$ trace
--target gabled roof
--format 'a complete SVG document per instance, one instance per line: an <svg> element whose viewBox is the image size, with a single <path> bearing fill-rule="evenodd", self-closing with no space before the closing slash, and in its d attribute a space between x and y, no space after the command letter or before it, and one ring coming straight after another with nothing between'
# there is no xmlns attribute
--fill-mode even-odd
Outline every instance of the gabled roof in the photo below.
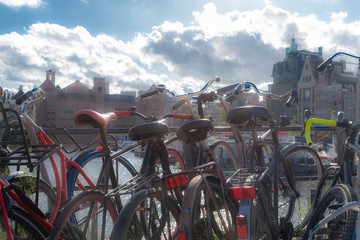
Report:
<svg viewBox="0 0 360 240"><path fill-rule="evenodd" d="M67 93L73 93L88 94L90 89L85 85L79 81L76 81L74 82L62 89L62 92Z"/></svg>
<svg viewBox="0 0 360 240"><path fill-rule="evenodd" d="M58 89L56 87L51 80L47 79L40 85L40 89L41 88L44 90L54 90Z"/></svg>

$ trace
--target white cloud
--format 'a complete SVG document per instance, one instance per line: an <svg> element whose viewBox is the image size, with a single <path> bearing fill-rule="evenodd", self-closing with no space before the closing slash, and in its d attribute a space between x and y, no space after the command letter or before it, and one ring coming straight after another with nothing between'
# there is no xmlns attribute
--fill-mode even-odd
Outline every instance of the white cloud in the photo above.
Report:
<svg viewBox="0 0 360 240"><path fill-rule="evenodd" d="M346 22L347 13L342 12L334 13L328 21L319 20L316 15L299 16L272 5L269 0L263 9L248 11L233 11L222 14L218 13L215 4L206 4L202 12L193 12L194 22L190 26L183 23L166 21L162 24L154 27L150 33L137 33L132 42L123 42L105 34L93 36L82 26L68 28L56 24L38 23L28 27L25 34L13 33L0 35L0 80L32 85L41 83L45 77L45 71L54 67L57 72L57 83L63 88L75 80L79 80L92 87L92 78L102 74L109 81L114 93L123 90L147 89L152 83L163 83L170 89L176 90L180 93L198 90L203 84L214 76L219 74L223 85L243 81L250 81L259 84L271 82L272 67L275 62L283 60L285 47L289 46L291 38L294 34L300 49L315 51L322 46L324 50L324 55L330 55L339 50L359 55L360 22Z"/></svg>
<svg viewBox="0 0 360 240"><path fill-rule="evenodd" d="M43 3L42 0L0 0L0 4L2 4L6 5L10 7L19 7L26 6L35 8L39 6Z"/></svg>

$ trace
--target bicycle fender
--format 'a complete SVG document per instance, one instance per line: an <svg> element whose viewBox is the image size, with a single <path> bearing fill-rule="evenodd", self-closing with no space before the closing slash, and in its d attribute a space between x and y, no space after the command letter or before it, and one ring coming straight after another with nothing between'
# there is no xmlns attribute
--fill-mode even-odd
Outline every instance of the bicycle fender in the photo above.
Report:
<svg viewBox="0 0 360 240"><path fill-rule="evenodd" d="M296 142L294 142L288 145L282 149L281 150L280 152L284 155L286 155L286 153L299 146L300 146L300 144Z"/></svg>
<svg viewBox="0 0 360 240"><path fill-rule="evenodd" d="M209 181L215 181L219 183L220 185L220 179L211 174L203 174L202 176L200 175L195 176L189 183L187 188L186 189L183 200L181 210L179 221L179 225L183 225L182 226L188 235L188 239L192 239L192 231L190 231L190 225L192 216L191 206L193 206L193 203L196 199L196 194L194 194L200 186L202 182L203 182L202 177L206 178Z"/></svg>
<svg viewBox="0 0 360 240"><path fill-rule="evenodd" d="M130 207L125 207L131 204L135 206L139 205L138 204L143 198L147 193L147 190L144 189L137 192L135 194L120 212L119 216L114 225L111 236L110 240L125 239L128 226L128 225L124 223L130 223L129 218L131 218L131 214L134 210L134 209Z"/></svg>

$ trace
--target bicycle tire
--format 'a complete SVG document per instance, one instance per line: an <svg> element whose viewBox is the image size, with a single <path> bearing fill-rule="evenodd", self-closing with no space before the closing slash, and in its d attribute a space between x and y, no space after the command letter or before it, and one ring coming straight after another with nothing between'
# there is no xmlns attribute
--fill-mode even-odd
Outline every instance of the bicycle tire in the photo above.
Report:
<svg viewBox="0 0 360 240"><path fill-rule="evenodd" d="M217 141L210 145L210 149L211 149L215 156L215 158L222 170L225 176L228 176L232 174L239 168L239 164L238 159L236 155L229 144L227 142L223 141L219 140L221 141Z"/></svg>
<svg viewBox="0 0 360 240"><path fill-rule="evenodd" d="M24 210L18 207L13 205L8 213L8 217L12 234L14 239L19 239L38 240L45 239L49 234L43 226L38 222L28 213ZM1 210L0 213L0 239L7 239L7 235L6 231L4 227L4 220L3 215Z"/></svg>
<svg viewBox="0 0 360 240"><path fill-rule="evenodd" d="M51 186L41 179L39 179L39 192L38 205L39 209L43 212L46 217L50 217L51 214L54 208L56 200L56 195ZM36 181L37 181L36 177L35 177L31 175L19 175L14 178L9 181L9 182L14 184L18 186L23 189L24 193L35 203L36 193Z"/></svg>
<svg viewBox="0 0 360 240"><path fill-rule="evenodd" d="M230 200L227 195L223 194L220 186L221 182L210 177L207 178L207 183L201 179L201 175L193 178L185 192L180 219L179 226L187 226L186 229L188 239L236 239L236 230L235 225L237 209ZM213 193L214 201L212 199L209 194ZM206 186L208 184L210 192Z"/></svg>
<svg viewBox="0 0 360 240"><path fill-rule="evenodd" d="M328 210L331 214L331 210L335 210L340 208L343 205L353 201L357 201L357 197L352 188L345 184L337 184L328 191L321 200L316 208L303 236L303 239L308 239L310 230L314 228L326 215ZM354 231L357 218L357 211L353 210L350 210L343 214L328 222L329 223L319 230L318 234L321 234L322 239L341 239L348 240L352 239ZM315 236L314 239L318 239Z"/></svg>
<svg viewBox="0 0 360 240"><path fill-rule="evenodd" d="M69 201L62 210L55 221L53 230L50 234L49 239L69 239L79 239L79 237L86 237L86 239L98 239L99 235L101 235L101 230L103 218L104 205L105 199L107 203L107 209L105 231L105 240L109 237L114 224L117 218L117 214L116 209L112 201L104 196L104 194L99 191L93 190L82 192ZM94 209L97 211L89 211ZM85 228L85 236L83 236L84 232ZM88 216L87 218L83 216Z"/></svg>
<svg viewBox="0 0 360 240"><path fill-rule="evenodd" d="M104 154L101 152L93 152L85 156L81 157L74 160L86 173L90 178L95 185L98 180L100 174L100 170L102 166L104 159ZM82 183L87 190L91 189L91 188L75 167L71 166L67 171L68 193L68 197L69 199L74 196L76 191L84 191L78 188L76 183L77 179ZM124 182L137 174L136 170L124 157L120 156L120 157L116 158L116 162L114 160L114 164L118 163L118 170L120 174L119 177L119 182ZM116 169L116 164L113 168ZM121 176L121 180L120 180L120 176Z"/></svg>
<svg viewBox="0 0 360 240"><path fill-rule="evenodd" d="M288 163L292 165L295 187L299 195L294 202L294 209L295 213L291 213L290 217L286 219L291 221L295 229L298 229L305 225L313 211L312 206L313 196L318 186L323 174L323 169L320 157L315 150L307 146L297 146L287 151L284 152L284 157Z"/></svg>
<svg viewBox="0 0 360 240"><path fill-rule="evenodd" d="M148 190L144 189L135 194L133 198L124 207L121 211L119 217L114 226L110 240L126 240L133 239L131 240L144 239L168 239L168 232L169 228L172 235L176 233L179 216L180 211L175 201L169 197L164 198L162 191L152 189ZM167 212L170 213L168 218ZM158 202L158 204L154 202Z"/></svg>
<svg viewBox="0 0 360 240"><path fill-rule="evenodd" d="M172 173L176 173L182 171L186 169L186 166L184 161L181 155L176 149L172 148L167 148L168 153L169 157L169 166ZM158 158L156 165L157 163L158 164L159 160Z"/></svg>
<svg viewBox="0 0 360 240"><path fill-rule="evenodd" d="M332 166L330 167L329 167L324 171L316 189L315 194L313 194L312 202L311 203L311 207L309 210L309 212L299 225L297 226L295 230L300 230L300 229L305 227L309 222L311 218L314 213L315 208L317 207L320 201L326 193L331 187L332 185L332 181L334 178L336 173L339 169L339 166Z"/></svg>

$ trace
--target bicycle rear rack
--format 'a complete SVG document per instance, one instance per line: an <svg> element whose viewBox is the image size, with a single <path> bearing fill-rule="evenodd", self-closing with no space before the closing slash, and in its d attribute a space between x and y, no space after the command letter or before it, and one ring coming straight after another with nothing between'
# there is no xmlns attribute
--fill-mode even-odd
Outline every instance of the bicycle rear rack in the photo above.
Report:
<svg viewBox="0 0 360 240"><path fill-rule="evenodd" d="M21 117L18 112L13 109L8 108L4 108L4 104L0 102L0 108L2 119L0 122L0 167L3 168L9 166L17 166L18 172L20 167L26 165L29 169L30 172L32 172L34 168L39 166L43 161L47 159L61 148L61 144L45 144L47 145L39 144L35 145L29 144L26 136L26 132L22 123Z"/></svg>
<svg viewBox="0 0 360 240"><path fill-rule="evenodd" d="M236 217L236 221L237 239L250 239L248 226L250 226L250 220L252 200L256 197L256 193L257 189L258 181L261 175L267 168L259 167L255 167L251 169L247 168L243 168L239 169L227 180L226 184L226 188L231 199L239 202L239 209L238 214Z"/></svg>

